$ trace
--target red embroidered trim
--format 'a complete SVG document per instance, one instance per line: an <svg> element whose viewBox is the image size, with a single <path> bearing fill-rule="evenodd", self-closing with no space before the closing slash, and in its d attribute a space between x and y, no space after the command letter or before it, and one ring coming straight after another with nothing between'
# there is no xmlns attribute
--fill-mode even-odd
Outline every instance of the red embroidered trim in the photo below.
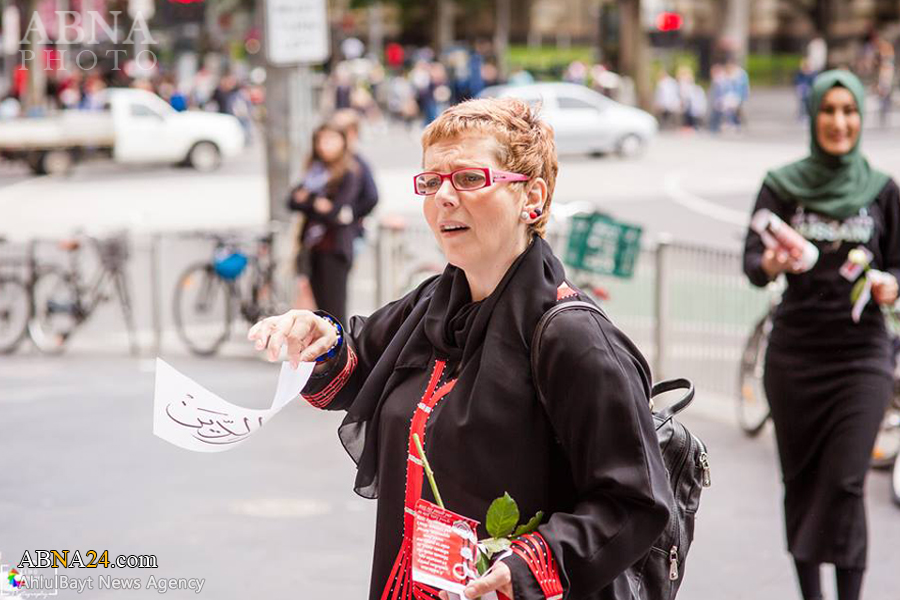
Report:
<svg viewBox="0 0 900 600"><path fill-rule="evenodd" d="M456 383L455 378L436 389L445 367L445 361L436 361L434 368L424 395L415 409L411 422L408 447L406 485L404 508L404 534L400 549L380 600L438 600L438 590L423 584L411 582L412 536L416 502L421 496L424 477L424 470L418 458L418 451L413 440L413 434L418 434L424 450L425 446L425 427L433 409L441 399L449 393Z"/></svg>
<svg viewBox="0 0 900 600"><path fill-rule="evenodd" d="M560 579L557 564L548 545L543 537L538 533L523 535L512 542L511 551L525 561L548 600L555 600L562 598L564 590Z"/></svg>
<svg viewBox="0 0 900 600"><path fill-rule="evenodd" d="M571 288L565 281L557 288L557 301L561 300L568 297L577 296L578 294L577 290Z"/></svg>
<svg viewBox="0 0 900 600"><path fill-rule="evenodd" d="M333 400L346 383L349 378L357 366L358 360L356 355L352 348L348 344L348 357L344 368L324 389L316 394L302 397L313 406L321 409L327 407Z"/></svg>

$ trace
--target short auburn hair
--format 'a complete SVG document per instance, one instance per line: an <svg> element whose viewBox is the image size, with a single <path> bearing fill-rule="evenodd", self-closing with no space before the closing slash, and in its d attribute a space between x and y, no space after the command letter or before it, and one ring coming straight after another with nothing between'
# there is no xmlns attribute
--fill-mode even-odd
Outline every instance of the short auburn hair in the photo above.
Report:
<svg viewBox="0 0 900 600"><path fill-rule="evenodd" d="M439 141L450 140L472 134L484 134L493 136L498 143L498 162L504 170L522 174L531 178L540 177L547 183L547 195L541 217L529 226L529 231L543 237L549 217L551 201L558 172L558 162L553 131L549 125L539 117L539 106L533 107L521 100L513 98L487 98L469 100L449 108L440 115L424 131L422 137L423 152Z"/></svg>

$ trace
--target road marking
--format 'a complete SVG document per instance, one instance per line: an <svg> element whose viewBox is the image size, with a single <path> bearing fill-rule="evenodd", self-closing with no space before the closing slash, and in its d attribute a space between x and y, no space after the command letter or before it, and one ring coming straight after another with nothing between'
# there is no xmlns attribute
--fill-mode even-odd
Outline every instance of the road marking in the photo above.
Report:
<svg viewBox="0 0 900 600"><path fill-rule="evenodd" d="M670 171L664 176L663 185L666 195L675 202L695 212L710 218L745 228L749 222L749 215L743 211L727 208L688 191L682 186L683 172L679 171Z"/></svg>

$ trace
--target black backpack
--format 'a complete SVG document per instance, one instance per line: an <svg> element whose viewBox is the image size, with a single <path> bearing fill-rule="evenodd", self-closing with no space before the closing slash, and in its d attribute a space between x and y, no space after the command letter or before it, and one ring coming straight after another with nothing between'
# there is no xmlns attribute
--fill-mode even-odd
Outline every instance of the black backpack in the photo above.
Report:
<svg viewBox="0 0 900 600"><path fill-rule="evenodd" d="M711 486L710 471L706 445L674 417L692 402L694 395L694 386L688 379L674 379L657 383L652 387L650 406L661 451L674 497L674 505L669 507L672 515L666 529L655 541L650 551L629 569L629 576L640 590L638 597L644 600L672 600L677 593L684 575L686 557L694 535L694 523L702 488ZM591 310L609 321L606 314L594 304L581 301L567 301L556 305L544 314L537 325L533 334L531 356L532 372L537 372L539 343L544 330L553 317L566 310ZM684 394L677 402L658 412L653 412L653 397L676 390L684 390Z"/></svg>

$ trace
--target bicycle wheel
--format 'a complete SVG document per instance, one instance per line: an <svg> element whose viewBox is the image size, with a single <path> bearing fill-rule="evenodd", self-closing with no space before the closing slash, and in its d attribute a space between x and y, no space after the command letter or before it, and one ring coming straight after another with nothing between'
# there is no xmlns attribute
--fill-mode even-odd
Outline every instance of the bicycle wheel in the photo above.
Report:
<svg viewBox="0 0 900 600"><path fill-rule="evenodd" d="M173 303L174 319L178 335L193 353L202 356L212 356L228 338L233 317L233 302L232 285L217 274L212 263L200 263L188 267L177 281Z"/></svg>
<svg viewBox="0 0 900 600"><path fill-rule="evenodd" d="M891 493L893 501L900 507L900 459L896 459L894 463L891 482Z"/></svg>
<svg viewBox="0 0 900 600"><path fill-rule="evenodd" d="M42 352L48 354L57 354L63 351L65 345L71 334L81 321L80 300L78 289L65 271L58 269L50 269L38 276L33 286L33 313L28 325L28 331L33 343Z"/></svg>
<svg viewBox="0 0 900 600"><path fill-rule="evenodd" d="M896 396L886 411L873 447L871 463L872 467L878 469L887 469L891 467L900 453L900 402Z"/></svg>
<svg viewBox="0 0 900 600"><path fill-rule="evenodd" d="M30 315L30 301L26 287L18 280L6 278L0 278L0 354L10 353L15 350L27 332L28 322Z"/></svg>
<svg viewBox="0 0 900 600"><path fill-rule="evenodd" d="M743 351L740 368L739 381L740 394L738 399L737 412L739 426L749 437L754 437L761 432L769 418L770 411L765 392L763 382L764 363L768 340L767 328L768 324L768 316L757 324Z"/></svg>

